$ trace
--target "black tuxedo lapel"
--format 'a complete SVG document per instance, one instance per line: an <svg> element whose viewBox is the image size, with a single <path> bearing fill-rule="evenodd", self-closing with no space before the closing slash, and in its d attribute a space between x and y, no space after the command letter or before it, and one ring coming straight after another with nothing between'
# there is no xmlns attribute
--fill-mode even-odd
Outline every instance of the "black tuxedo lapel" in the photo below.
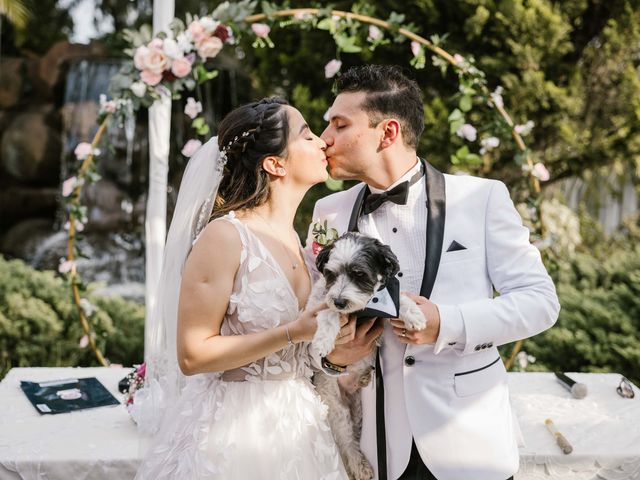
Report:
<svg viewBox="0 0 640 480"><path fill-rule="evenodd" d="M364 200L369 194L370 190L366 184L363 185L355 200L349 222L348 227L348 232L358 232L358 220L362 213L362 211Z"/></svg>
<svg viewBox="0 0 640 480"><path fill-rule="evenodd" d="M425 166L426 178L427 205L428 207L426 237L426 250L424 271L420 293L424 297L429 298L432 292L440 261L443 241L446 209L446 201L445 182L444 175L433 167L427 162L421 159Z"/></svg>

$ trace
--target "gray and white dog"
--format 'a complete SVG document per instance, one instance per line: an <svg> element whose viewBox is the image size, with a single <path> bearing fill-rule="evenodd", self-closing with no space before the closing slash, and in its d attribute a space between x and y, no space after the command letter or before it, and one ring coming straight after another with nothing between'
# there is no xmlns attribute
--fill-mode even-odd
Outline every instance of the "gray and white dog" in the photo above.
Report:
<svg viewBox="0 0 640 480"><path fill-rule="evenodd" d="M311 345L323 356L327 355L334 347L336 337L340 329L340 315L353 313L364 309L381 287L399 272L399 263L391 249L376 239L358 233L348 232L321 250L316 259L316 265L322 276L314 286L311 299L314 305L325 301L329 308L320 312L317 317L318 326ZM349 477L354 480L367 480L373 478L373 470L359 448L362 420L361 388L369 384L375 360L375 352L364 359L348 367L348 376L337 377L321 372L316 373L314 380L318 393L329 409L328 415L329 423ZM427 320L415 303L405 296L400 296L399 318L403 320L407 329L425 329Z"/></svg>

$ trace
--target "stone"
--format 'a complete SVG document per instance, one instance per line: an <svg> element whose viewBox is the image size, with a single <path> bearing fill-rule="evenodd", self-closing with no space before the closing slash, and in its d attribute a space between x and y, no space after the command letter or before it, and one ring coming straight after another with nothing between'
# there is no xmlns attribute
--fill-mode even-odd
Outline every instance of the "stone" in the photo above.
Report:
<svg viewBox="0 0 640 480"><path fill-rule="evenodd" d="M37 109L16 115L4 132L0 146L0 161L4 171L17 180L42 185L54 185L59 183L60 162L62 145L59 131L51 127L48 118L52 113L52 105Z"/></svg>
<svg viewBox="0 0 640 480"><path fill-rule="evenodd" d="M24 80L23 74L24 60L20 58L2 57L2 65L0 69L0 109L8 109L14 106L19 102Z"/></svg>

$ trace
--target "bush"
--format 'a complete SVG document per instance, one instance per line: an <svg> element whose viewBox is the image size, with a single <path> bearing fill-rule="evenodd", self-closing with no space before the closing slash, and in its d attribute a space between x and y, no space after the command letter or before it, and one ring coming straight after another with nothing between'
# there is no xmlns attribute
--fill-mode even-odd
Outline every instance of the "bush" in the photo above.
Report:
<svg viewBox="0 0 640 480"><path fill-rule="evenodd" d="M90 347L80 348L79 341L84 335L68 283L56 273L49 271L36 271L20 260L7 261L0 255L0 379L13 367L44 366L94 366L99 365ZM129 365L142 362L144 349L144 309L141 305L115 297L101 297L88 293L87 298L95 311L89 317L96 335L95 340L105 356L113 363Z"/></svg>
<svg viewBox="0 0 640 480"><path fill-rule="evenodd" d="M622 238L610 242L608 247L601 245L597 248L591 247L588 252L577 253L569 260L555 259L552 271L556 281L556 285L562 308L557 324L550 329L526 341L522 349L536 358L536 362L529 365L528 370L549 371L613 372L623 374L636 384L640 384L640 286L640 236L637 231L630 231ZM511 346L502 353L509 354Z"/></svg>

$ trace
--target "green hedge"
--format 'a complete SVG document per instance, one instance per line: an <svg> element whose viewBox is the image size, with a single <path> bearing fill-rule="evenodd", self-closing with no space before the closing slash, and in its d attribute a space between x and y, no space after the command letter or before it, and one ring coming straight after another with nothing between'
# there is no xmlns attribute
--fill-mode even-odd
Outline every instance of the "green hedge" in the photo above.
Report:
<svg viewBox="0 0 640 480"><path fill-rule="evenodd" d="M49 271L36 271L20 260L7 261L0 255L0 379L13 367L42 366L94 366L99 365L90 347L80 348L79 343L83 333L68 283L56 273ZM96 341L105 356L113 363L128 365L141 362L143 358L144 332L144 308L138 304L115 297L101 297L88 293L87 298L96 309L90 318L96 334Z"/></svg>
<svg viewBox="0 0 640 480"><path fill-rule="evenodd" d="M556 326L524 342L523 350L537 359L526 368L530 371L553 371L610 372L621 373L640 386L640 247L639 236L633 234L612 243L607 247L575 254L570 260L559 261L552 270L562 308ZM503 357L510 353L511 346L505 346Z"/></svg>

